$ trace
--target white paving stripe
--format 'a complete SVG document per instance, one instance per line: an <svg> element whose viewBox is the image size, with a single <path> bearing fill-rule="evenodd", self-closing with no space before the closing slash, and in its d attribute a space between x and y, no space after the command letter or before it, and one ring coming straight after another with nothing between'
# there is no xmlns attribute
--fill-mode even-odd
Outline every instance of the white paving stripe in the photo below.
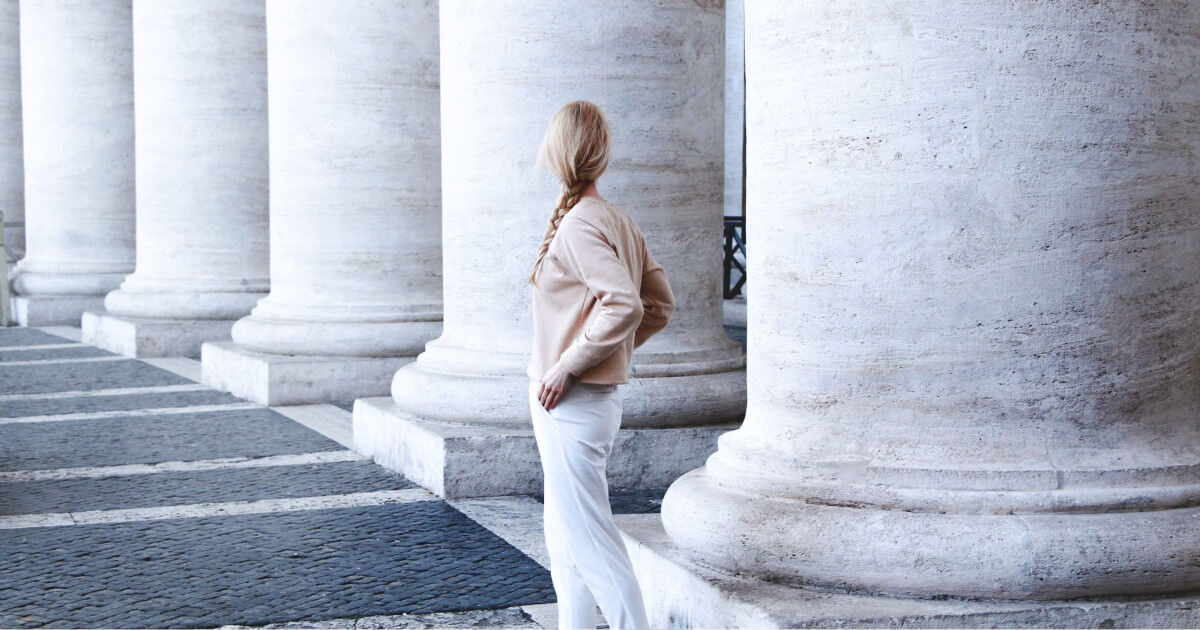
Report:
<svg viewBox="0 0 1200 630"><path fill-rule="evenodd" d="M75 390L59 392L14 394L0 394L0 403L9 401L42 400L83 397L98 396L112 396L136 394L188 392L193 391L209 390L211 389L199 383L191 384L101 389L93 390Z"/></svg>
<svg viewBox="0 0 1200 630"><path fill-rule="evenodd" d="M531 496L517 495L509 496L483 497L447 500L450 505L521 551L548 570L550 565L543 527L543 517L544 505Z"/></svg>
<svg viewBox="0 0 1200 630"><path fill-rule="evenodd" d="M5 353L11 352L15 353L53 349L92 347L85 344L79 343L61 343L59 344L29 345L27 346L6 346L0 347L0 357Z"/></svg>
<svg viewBox="0 0 1200 630"><path fill-rule="evenodd" d="M164 357L160 358L144 358L140 360L151 365L189 379L198 383L202 381L202 367L200 361L186 357Z"/></svg>
<svg viewBox="0 0 1200 630"><path fill-rule="evenodd" d="M246 402L229 403L175 407L89 412L80 412L64 414L5 418L0 418L0 425L7 424L88 420L118 417L138 417L158 415L179 415L215 411L230 411L263 408L263 406L256 403Z"/></svg>
<svg viewBox="0 0 1200 630"><path fill-rule="evenodd" d="M70 326L61 325L55 326L32 327L33 329L57 336L66 338L77 342L81 342L82 332L80 326Z"/></svg>
<svg viewBox="0 0 1200 630"><path fill-rule="evenodd" d="M0 472L0 483L7 482L41 481L128 476L173 472L207 471L221 469L264 468L268 467L366 460L368 456L349 450L339 450L308 453L257 457L236 457L205 460L164 462L152 464L133 464L97 467L85 467L58 469L9 471Z"/></svg>
<svg viewBox="0 0 1200 630"><path fill-rule="evenodd" d="M119 355L112 356L87 357L73 358L48 359L17 361L5 361L0 364L3 367L56 364L83 363L114 361L127 361L132 360L127 357Z"/></svg>
<svg viewBox="0 0 1200 630"><path fill-rule="evenodd" d="M353 438L352 413L341 408L330 404L310 404L304 405L273 406L271 409L340 444L349 449L353 449Z"/></svg>
<svg viewBox="0 0 1200 630"><path fill-rule="evenodd" d="M231 502L217 502L170 506L25 515L0 516L0 529L17 529L38 527L119 523L141 521L273 513L355 507L437 500L441 499L423 488L282 499L267 499Z"/></svg>

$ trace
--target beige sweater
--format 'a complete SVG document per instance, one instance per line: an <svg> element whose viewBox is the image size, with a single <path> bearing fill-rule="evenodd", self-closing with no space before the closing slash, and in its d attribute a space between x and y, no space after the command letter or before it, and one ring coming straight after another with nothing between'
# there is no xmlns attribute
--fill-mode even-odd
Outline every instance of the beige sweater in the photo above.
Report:
<svg viewBox="0 0 1200 630"><path fill-rule="evenodd" d="M563 218L537 273L533 290L533 349L527 372L530 378L538 382L557 360L582 383L627 383L632 352L654 334L665 327L674 309L675 302L663 267L654 260L647 248L640 228L631 217L611 204L592 197L583 197Z"/></svg>

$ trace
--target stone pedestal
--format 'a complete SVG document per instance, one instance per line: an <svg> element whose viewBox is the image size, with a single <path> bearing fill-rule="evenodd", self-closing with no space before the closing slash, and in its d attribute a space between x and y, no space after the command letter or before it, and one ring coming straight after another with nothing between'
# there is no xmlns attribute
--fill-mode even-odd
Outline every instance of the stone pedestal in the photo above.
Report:
<svg viewBox="0 0 1200 630"><path fill-rule="evenodd" d="M553 114L574 97L594 101L607 113L612 133L613 159L598 184L601 194L637 220L656 259L664 265L678 305L670 325L635 352L630 383L621 386L627 401L623 426L630 429L662 429L739 422L744 412L744 354L722 329L720 273L722 232L724 8L681 1L581 3L558 0L478 0L441 5L442 71L445 329L419 356L395 374L391 391L397 411L425 420L492 427L499 442L512 429L530 426L527 367L532 346L530 269L560 189L550 174L533 171L539 142ZM355 422L404 423L378 414ZM398 433L400 427L374 426L371 432ZM669 432L652 442L665 445L672 441ZM613 46L613 33L620 33L621 46Z"/></svg>
<svg viewBox="0 0 1200 630"><path fill-rule="evenodd" d="M1134 2L1027 4L914 2L898 7L864 0L836 4L752 5L746 12L750 195L754 242L748 253L756 298L748 304L748 411L742 427L719 437L717 453L672 484L662 502L662 522L672 544L691 561L743 578L890 596L1054 601L1081 598L1161 597L1200 590L1200 336L1200 161L1200 90L1193 79L1199 43L1176 34L1200 32L1200 12ZM667 597L651 588L647 601Z"/></svg>
<svg viewBox="0 0 1200 630"><path fill-rule="evenodd" d="M646 595L647 616L653 628L1031 628L1194 628L1200 625L1200 595L1167 596L1156 598L1112 598L1096 600L1051 600L1029 601L894 597L772 583L726 573L696 563L670 542L658 514L618 514L614 517L633 563L640 586Z"/></svg>
<svg viewBox="0 0 1200 630"><path fill-rule="evenodd" d="M443 498L452 499L469 497L524 494L542 495L543 473L532 427L500 427L488 425L434 421L407 414L389 397L356 399L353 413L355 450L372 457L376 463L397 471ZM718 436L737 427L736 423L678 428L673 430L623 428L618 432L606 470L610 491L644 488L663 488L678 476L678 472L703 463L705 457L715 449Z"/></svg>
<svg viewBox="0 0 1200 630"><path fill-rule="evenodd" d="M377 393L379 381L388 379L399 367L412 361L412 357L347 357L323 355L274 355L245 349L232 342L207 342L202 345L202 381L211 387L266 405L288 405L351 400Z"/></svg>
<svg viewBox="0 0 1200 630"><path fill-rule="evenodd" d="M227 339L234 320L247 314L268 289L267 214L267 63L263 0L223 0L201 3L139 3L136 8L134 42L138 54L135 65L137 180L137 270L105 298L106 312L86 314L81 323L83 342L131 356L199 355L202 341Z"/></svg>
<svg viewBox="0 0 1200 630"><path fill-rule="evenodd" d="M267 2L270 109L270 250L271 293L232 326L232 344L204 344L201 361L205 382L281 404L321 401L319 396L382 395L389 389L388 370L409 362L441 329L441 251L437 3L432 0L336 3L317 0Z"/></svg>
<svg viewBox="0 0 1200 630"><path fill-rule="evenodd" d="M25 248L24 227L24 177L22 135L19 17L18 0L0 0L0 211L3 215L4 229L4 248L9 268L23 257Z"/></svg>
<svg viewBox="0 0 1200 630"><path fill-rule="evenodd" d="M15 314L21 326L62 324L79 325L82 311L100 308L104 295L117 286L134 265L134 127L131 1L127 0L81 0L67 4L53 0L26 0L20 3L20 44L25 192L26 254L15 268L13 282Z"/></svg>

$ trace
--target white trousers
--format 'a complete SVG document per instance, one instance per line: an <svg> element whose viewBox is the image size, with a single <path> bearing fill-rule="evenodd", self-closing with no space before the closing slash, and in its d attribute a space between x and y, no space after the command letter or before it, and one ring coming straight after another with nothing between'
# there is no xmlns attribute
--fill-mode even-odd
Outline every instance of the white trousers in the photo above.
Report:
<svg viewBox="0 0 1200 630"><path fill-rule="evenodd" d="M574 382L552 410L545 410L537 398L541 383L531 380L529 395L533 427L544 473L544 530L551 566L551 575L557 598L559 629L596 628L595 610L597 603L611 630L644 629L649 627L641 591L624 543L612 517L605 468L622 418L622 405L616 384L607 385Z"/></svg>

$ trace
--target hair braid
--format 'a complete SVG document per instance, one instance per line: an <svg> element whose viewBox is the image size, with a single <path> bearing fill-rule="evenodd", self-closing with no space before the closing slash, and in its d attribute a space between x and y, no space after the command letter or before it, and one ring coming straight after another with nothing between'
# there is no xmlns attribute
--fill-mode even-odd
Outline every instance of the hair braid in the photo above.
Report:
<svg viewBox="0 0 1200 630"><path fill-rule="evenodd" d="M581 179L568 186L565 182L562 186L562 193L555 209L551 216L530 275L530 282L532 283L563 218L581 199L583 190L587 187L591 180Z"/></svg>
<svg viewBox="0 0 1200 630"><path fill-rule="evenodd" d="M531 284L535 283L536 275L564 217L580 200L585 189L605 172L609 161L610 145L608 124L602 110L592 102L576 100L563 106L553 117L544 135L539 149L538 162L544 164L554 173L561 185L561 195L555 209L552 213L529 277Z"/></svg>

